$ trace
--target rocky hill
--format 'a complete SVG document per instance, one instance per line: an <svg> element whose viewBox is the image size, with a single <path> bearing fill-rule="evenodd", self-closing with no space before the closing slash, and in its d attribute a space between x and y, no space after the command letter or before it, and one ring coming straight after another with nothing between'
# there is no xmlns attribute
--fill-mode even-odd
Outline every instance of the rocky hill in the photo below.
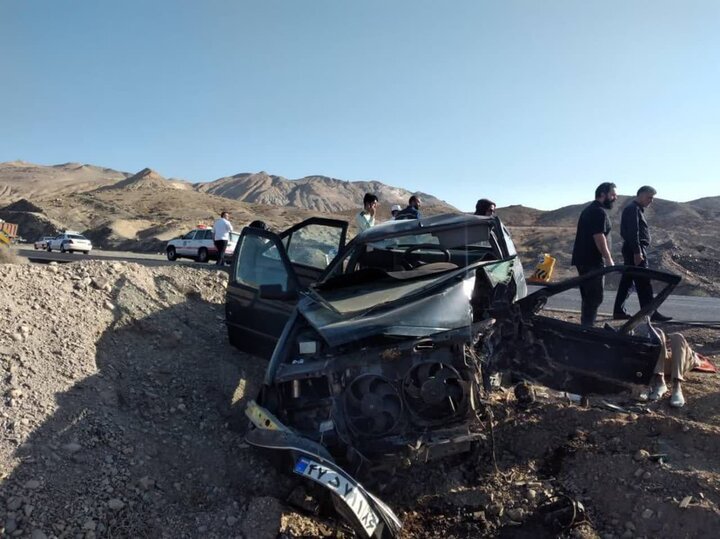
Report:
<svg viewBox="0 0 720 539"><path fill-rule="evenodd" d="M29 198L44 197L72 192L78 192L116 183L132 175L107 168L77 163L68 163L50 166L42 166L20 161L0 163L0 201L10 202L23 198Z"/></svg>
<svg viewBox="0 0 720 539"><path fill-rule="evenodd" d="M132 191L140 189L144 190L151 189L171 189L192 190L193 186L190 183L177 180L170 180L165 178L155 171L149 168L144 168L141 171L118 182L99 188L99 190Z"/></svg>
<svg viewBox="0 0 720 539"><path fill-rule="evenodd" d="M454 207L431 195L424 193L412 192L405 189L389 186L377 181L355 181L351 182L322 176L311 176L293 180L261 172L259 173L243 173L206 183L195 185L199 191L247 202L279 206L286 206L309 209L323 213L333 213L360 208L365 193L372 193L377 195L383 205L400 204L404 206L411 195L416 194L420 196L424 205L434 207L443 211L458 211Z"/></svg>

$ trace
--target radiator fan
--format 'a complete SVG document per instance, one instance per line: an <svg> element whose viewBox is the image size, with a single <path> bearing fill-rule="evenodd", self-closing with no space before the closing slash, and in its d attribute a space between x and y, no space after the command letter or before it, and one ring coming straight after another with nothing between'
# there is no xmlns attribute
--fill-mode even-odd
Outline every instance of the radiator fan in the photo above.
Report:
<svg viewBox="0 0 720 539"><path fill-rule="evenodd" d="M402 413L402 400L398 392L388 379L377 375L365 374L359 376L352 381L344 392L344 399L347 422L351 429L357 434L369 436L382 436L391 432L400 420Z"/></svg>
<svg viewBox="0 0 720 539"><path fill-rule="evenodd" d="M445 420L465 413L467 405L469 384L463 380L458 371L450 365L439 362L424 362L413 366L406 375L403 382L403 390L408 408L420 419L428 421Z"/></svg>

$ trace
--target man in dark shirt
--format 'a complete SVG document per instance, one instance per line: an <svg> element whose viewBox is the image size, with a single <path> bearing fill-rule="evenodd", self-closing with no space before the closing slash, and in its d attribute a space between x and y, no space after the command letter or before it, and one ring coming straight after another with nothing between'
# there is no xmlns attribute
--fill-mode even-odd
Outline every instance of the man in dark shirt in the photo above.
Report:
<svg viewBox="0 0 720 539"><path fill-rule="evenodd" d="M421 204L420 198L414 195L409 198L407 207L395 215L395 220L412 219L420 219L421 217L419 209Z"/></svg>
<svg viewBox="0 0 720 539"><path fill-rule="evenodd" d="M578 222L571 263L576 267L580 276L601 268L614 265L610 251L609 238L611 226L607 210L612 208L617 198L615 183L605 182L598 186L595 192L595 200L581 212ZM580 286L581 298L581 324L589 326L594 326L598 309L603 300L604 278L600 276L586 281Z"/></svg>
<svg viewBox="0 0 720 539"><path fill-rule="evenodd" d="M651 239L648 224L644 213L646 208L651 204L657 192L652 186L642 186L637 192L636 198L623 210L621 220L621 235L623 239L622 253L624 265L648 268L647 252ZM651 302L653 298L652 284L649 279L640 277L623 276L619 284L612 315L616 319L627 319L631 316L625 311L625 304L630 291L630 286L634 283L641 308ZM672 319L657 312L652 315L652 320L662 322Z"/></svg>

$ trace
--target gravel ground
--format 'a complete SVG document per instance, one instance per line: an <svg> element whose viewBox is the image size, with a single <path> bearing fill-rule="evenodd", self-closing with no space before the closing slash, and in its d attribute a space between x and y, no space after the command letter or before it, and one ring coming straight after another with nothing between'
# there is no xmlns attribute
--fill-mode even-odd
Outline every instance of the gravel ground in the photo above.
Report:
<svg viewBox="0 0 720 539"><path fill-rule="evenodd" d="M147 267L125 262L85 261L62 265L0 264L0 392L3 400L0 410L0 536L7 537L59 538L182 537L353 537L352 533L329 512L314 516L296 508L287 500L298 484L243 442L243 403L256 394L266 364L239 352L228 345L224 325L225 273L187 267ZM716 375L692 373L686 389L687 407L676 412L663 401L644 410L612 411L595 397L586 408L545 391L531 407L520 407L510 392L497 392L489 398L480 420L487 431L487 443L475 454L398 472L378 481L373 488L404 519L403 537L694 537L711 535L720 523L720 384ZM693 345L714 358L720 351L720 331L699 328L681 328ZM555 517L564 527L546 518L550 502L567 503L581 501L585 511L574 519ZM612 401L625 406L633 404L621 397Z"/></svg>

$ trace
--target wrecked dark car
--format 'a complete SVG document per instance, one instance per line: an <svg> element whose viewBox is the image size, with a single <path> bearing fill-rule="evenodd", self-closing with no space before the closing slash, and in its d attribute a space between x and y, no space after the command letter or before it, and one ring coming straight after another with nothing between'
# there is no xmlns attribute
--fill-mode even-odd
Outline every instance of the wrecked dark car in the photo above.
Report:
<svg viewBox="0 0 720 539"><path fill-rule="evenodd" d="M270 358L262 391L246 412L252 423L246 441L255 446L289 453L294 472L326 487L341 501L336 508L368 536L393 536L401 525L390 509L353 479L372 476L370 472L469 451L484 438L476 415L484 390L489 389L491 374L500 370L565 391L591 392L598 382L611 390L650 380L660 345L630 332L661 303L680 279L665 273L626 267L606 268L602 273L645 272L666 285L654 301L619 329L589 328L541 315L548 299L578 285L585 277L546 287L528 295L522 266L509 234L497 216L443 215L417 220L392 221L364 231L345 247L347 222L314 217L279 234L259 229L244 228L236 250L227 294L226 317L230 341L242 350Z"/></svg>

